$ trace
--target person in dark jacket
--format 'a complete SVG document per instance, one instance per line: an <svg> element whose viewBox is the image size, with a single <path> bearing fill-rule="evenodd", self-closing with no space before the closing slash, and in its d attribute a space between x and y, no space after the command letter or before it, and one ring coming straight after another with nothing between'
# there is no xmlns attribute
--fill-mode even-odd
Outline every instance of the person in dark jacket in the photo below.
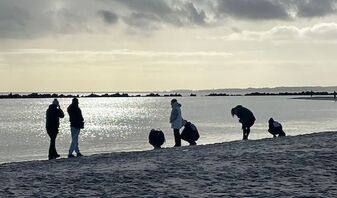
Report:
<svg viewBox="0 0 337 198"><path fill-rule="evenodd" d="M149 142L154 148L155 149L160 149L164 142L165 142L165 138L164 133L160 130L158 130L152 129L149 134Z"/></svg>
<svg viewBox="0 0 337 198"><path fill-rule="evenodd" d="M72 100L72 104L70 104L67 110L70 118L70 123L72 140L69 151L68 158L72 158L76 156L73 155L74 150L76 152L77 156L77 157L84 156L80 153L78 145L78 139L80 131L80 129L83 129L84 127L84 121L81 110L78 105L79 103L77 98L73 98Z"/></svg>
<svg viewBox="0 0 337 198"><path fill-rule="evenodd" d="M277 137L286 136L285 132L284 132L281 124L273 119L274 118L270 118L268 122L269 122L269 127L268 132L272 134L274 138L275 137L276 137L277 134L279 136Z"/></svg>
<svg viewBox="0 0 337 198"><path fill-rule="evenodd" d="M254 124L256 119L255 118L253 113L248 109L240 105L235 106L237 107L232 108L231 112L232 116L236 115L239 119L239 121L242 125L243 135L243 140L247 140L250 132L250 126L251 128Z"/></svg>
<svg viewBox="0 0 337 198"><path fill-rule="evenodd" d="M197 127L192 123L185 120L184 121L184 128L181 134L181 139L185 140L186 141L191 145L195 145L197 144L196 142L199 138L200 136Z"/></svg>
<svg viewBox="0 0 337 198"><path fill-rule="evenodd" d="M50 138L49 154L48 156L49 160L57 158L61 156L57 153L55 144L57 135L59 131L59 119L64 117L64 114L62 110L59 105L59 103L57 99L54 99L51 105L50 104L46 112L46 129L48 134Z"/></svg>

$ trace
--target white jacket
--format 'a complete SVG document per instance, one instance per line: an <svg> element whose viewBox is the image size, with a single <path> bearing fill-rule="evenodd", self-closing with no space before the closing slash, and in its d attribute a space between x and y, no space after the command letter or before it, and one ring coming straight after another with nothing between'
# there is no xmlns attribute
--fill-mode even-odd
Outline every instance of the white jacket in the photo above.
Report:
<svg viewBox="0 0 337 198"><path fill-rule="evenodd" d="M181 106L182 105L177 102L173 104L172 103L172 108L170 118L171 128L176 129L180 129L183 125L183 121L181 113L181 109L180 108Z"/></svg>

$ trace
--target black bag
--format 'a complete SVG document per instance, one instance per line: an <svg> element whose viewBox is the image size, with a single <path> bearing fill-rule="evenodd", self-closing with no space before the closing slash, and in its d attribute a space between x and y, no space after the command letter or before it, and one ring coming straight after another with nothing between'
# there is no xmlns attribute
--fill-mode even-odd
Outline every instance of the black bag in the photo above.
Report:
<svg viewBox="0 0 337 198"><path fill-rule="evenodd" d="M160 130L158 130L152 129L149 134L149 143L155 148L161 148L161 147L165 141L165 137L163 132Z"/></svg>
<svg viewBox="0 0 337 198"><path fill-rule="evenodd" d="M188 142L194 142L198 140L200 136L198 131L195 125L190 122L187 122L184 126L184 128L181 134L181 139L182 139Z"/></svg>

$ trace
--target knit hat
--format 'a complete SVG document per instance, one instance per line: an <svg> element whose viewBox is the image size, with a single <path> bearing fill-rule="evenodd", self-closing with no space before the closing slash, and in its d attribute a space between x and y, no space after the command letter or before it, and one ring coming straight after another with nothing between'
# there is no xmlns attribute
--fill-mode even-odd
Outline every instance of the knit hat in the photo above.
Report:
<svg viewBox="0 0 337 198"><path fill-rule="evenodd" d="M54 105L59 105L59 103L57 99L54 99L52 103Z"/></svg>

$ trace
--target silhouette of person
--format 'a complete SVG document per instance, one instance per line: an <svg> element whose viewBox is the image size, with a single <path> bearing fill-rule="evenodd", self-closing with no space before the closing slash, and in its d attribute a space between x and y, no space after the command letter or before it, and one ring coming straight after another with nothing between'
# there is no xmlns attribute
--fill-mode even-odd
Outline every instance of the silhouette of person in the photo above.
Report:
<svg viewBox="0 0 337 198"><path fill-rule="evenodd" d="M251 128L254 124L256 119L255 119L254 115L250 110L246 108L241 105L237 105L237 106L231 109L231 112L232 116L236 115L239 119L239 121L242 125L243 135L243 140L247 140L250 133L250 126Z"/></svg>
<svg viewBox="0 0 337 198"><path fill-rule="evenodd" d="M286 136L285 132L284 132L281 124L273 119L274 118L270 118L268 122L269 123L269 127L268 132L272 134L274 138L275 137L276 137L277 134L279 136L277 137Z"/></svg>
<svg viewBox="0 0 337 198"><path fill-rule="evenodd" d="M200 136L198 130L195 125L188 121L184 120L184 128L181 133L181 139L185 140L186 141L191 145L195 145L197 144L196 142L199 138Z"/></svg>
<svg viewBox="0 0 337 198"><path fill-rule="evenodd" d="M149 143L155 148L153 149L157 149L161 148L162 144L165 142L165 138L164 133L160 130L158 130L152 129L149 134Z"/></svg>
<svg viewBox="0 0 337 198"><path fill-rule="evenodd" d="M175 143L174 147L178 147L181 146L181 139L179 129L183 126L183 122L181 110L181 106L176 99L172 99L171 102L171 106L172 108L170 118L171 128L173 129L174 135Z"/></svg>
<svg viewBox="0 0 337 198"><path fill-rule="evenodd" d="M84 128L84 121L81 110L79 107L79 103L77 98L73 98L72 100L72 104L70 104L67 110L70 118L71 134L72 140L69 151L68 158L72 158L76 156L73 155L74 150L76 152L77 156L77 157L84 156L80 153L78 145L78 141L80 130Z"/></svg>
<svg viewBox="0 0 337 198"><path fill-rule="evenodd" d="M50 139L49 154L48 156L49 160L57 158L61 156L57 153L56 148L56 138L59 131L59 119L64 117L64 114L62 110L59 105L59 103L57 99L54 99L52 103L53 104L50 104L46 112L46 126L47 134L49 135Z"/></svg>

